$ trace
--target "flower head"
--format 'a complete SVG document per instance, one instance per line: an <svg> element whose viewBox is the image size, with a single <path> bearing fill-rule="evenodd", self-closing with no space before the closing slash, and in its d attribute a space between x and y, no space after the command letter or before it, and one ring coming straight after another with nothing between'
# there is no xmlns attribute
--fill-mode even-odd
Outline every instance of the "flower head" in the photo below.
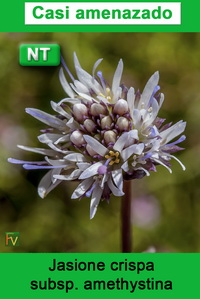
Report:
<svg viewBox="0 0 200 299"><path fill-rule="evenodd" d="M85 196L91 198L90 211L90 217L93 218L101 199L109 200L111 194L118 196L123 196L123 180L135 179L150 175L150 171L156 171L156 165L161 164L171 172L171 166L169 162L172 158L176 159L185 171L184 165L171 154L183 149L176 145L185 140L184 134L177 141L171 141L184 131L186 123L181 121L173 125L169 124L163 125L164 119L158 118L158 112L164 100L164 95L158 92L160 88L158 84L159 72L154 73L147 83L142 93L134 91L133 87L128 88L120 82L123 69L123 63L120 59L110 87L101 72L96 70L102 59L97 60L93 68L92 75L88 74L81 66L75 53L74 62L77 78L75 79L63 61L63 65L67 72L72 82L68 84L62 68L59 74L61 83L68 97L57 103L51 101L51 105L56 114L52 115L33 108L27 108L26 112L48 126L38 137L39 141L44 144L46 148L32 148L24 146L18 146L22 149L38 153L44 156L44 161L29 162L9 158L10 163L23 164L24 169L50 169L39 184L38 192L41 197L45 196L62 181L78 180L79 184L73 193L71 198L81 198Z"/></svg>

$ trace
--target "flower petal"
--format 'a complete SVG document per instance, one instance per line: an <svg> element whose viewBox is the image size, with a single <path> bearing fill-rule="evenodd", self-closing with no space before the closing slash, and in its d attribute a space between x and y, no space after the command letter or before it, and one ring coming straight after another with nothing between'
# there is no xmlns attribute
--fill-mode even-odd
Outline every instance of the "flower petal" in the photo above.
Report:
<svg viewBox="0 0 200 299"><path fill-rule="evenodd" d="M86 85L86 86L90 88L97 94L102 93L103 91L102 87L101 86L91 75L81 68L80 67L76 67L76 71L79 81Z"/></svg>
<svg viewBox="0 0 200 299"><path fill-rule="evenodd" d="M46 174L45 175L40 182L38 188L38 193L41 198L43 198L52 190L62 181L57 180L53 185L51 179L52 174L52 170L50 171Z"/></svg>
<svg viewBox="0 0 200 299"><path fill-rule="evenodd" d="M102 162L98 162L94 164L90 166L90 167L83 171L84 172L80 175L79 179L85 179L95 175L98 173L98 168L104 164Z"/></svg>
<svg viewBox="0 0 200 299"><path fill-rule="evenodd" d="M140 101L138 107L139 109L143 108L147 108L149 102L156 86L158 85L159 77L159 72L157 71L151 76L146 85L142 93Z"/></svg>
<svg viewBox="0 0 200 299"><path fill-rule="evenodd" d="M64 136L62 134L58 134L46 133L47 134L42 134L38 136L38 140L42 143L48 144L49 143L54 143L60 138Z"/></svg>
<svg viewBox="0 0 200 299"><path fill-rule="evenodd" d="M76 169L69 175L54 175L54 178L62 180L74 180L78 178L81 172L81 171L80 169Z"/></svg>
<svg viewBox="0 0 200 299"><path fill-rule="evenodd" d="M51 156L55 156L55 154L56 154L54 150L39 148L29 147L27 146L17 145L17 147L23 150L24 150L37 153L44 155Z"/></svg>
<svg viewBox="0 0 200 299"><path fill-rule="evenodd" d="M113 147L114 150L120 152L121 152L127 140L129 132L128 134L128 132L124 132L118 139L115 143Z"/></svg>
<svg viewBox="0 0 200 299"><path fill-rule="evenodd" d="M52 101L49 103L51 103L52 109L66 118L69 119L73 116L71 115L64 110L61 106L56 103Z"/></svg>
<svg viewBox="0 0 200 299"><path fill-rule="evenodd" d="M86 161L86 160L85 156L80 153L72 153L67 155L63 158L69 161L76 162L82 162Z"/></svg>
<svg viewBox="0 0 200 299"><path fill-rule="evenodd" d="M91 164L86 162L79 162L81 163L77 163L77 165L81 171L83 171L89 167L91 166Z"/></svg>
<svg viewBox="0 0 200 299"><path fill-rule="evenodd" d="M135 101L135 92L133 87L131 87L128 91L127 96L127 100L130 112L131 117L133 118L134 103Z"/></svg>
<svg viewBox="0 0 200 299"><path fill-rule="evenodd" d="M77 80L74 81L74 86L72 83L71 85L76 92L79 93L84 93L89 95L89 88L86 86L81 82Z"/></svg>
<svg viewBox="0 0 200 299"><path fill-rule="evenodd" d="M115 196L123 196L124 194L124 192L120 190L114 185L111 177L110 177L107 182L108 185L110 189Z"/></svg>
<svg viewBox="0 0 200 299"><path fill-rule="evenodd" d="M83 135L84 138L87 143L92 147L94 151L98 153L99 155L103 157L107 152L108 151L107 148L94 138L88 135Z"/></svg>
<svg viewBox="0 0 200 299"><path fill-rule="evenodd" d="M169 172L172 173L172 170L166 165L158 159L156 158L152 158L153 161L154 159L154 161L168 169Z"/></svg>
<svg viewBox="0 0 200 299"><path fill-rule="evenodd" d="M67 95L71 96L70 97L74 98L75 95L66 79L62 68L61 68L59 72L59 78L62 86Z"/></svg>
<svg viewBox="0 0 200 299"><path fill-rule="evenodd" d="M112 173L112 177L115 184L119 190L124 191L122 190L123 188L123 182L122 169L116 169L118 170L113 170Z"/></svg>
<svg viewBox="0 0 200 299"><path fill-rule="evenodd" d="M66 166L68 165L56 165L54 166L50 165L52 166L46 165L48 166L43 165L45 166L38 165L28 164L24 164L23 167L24 169L29 170L44 169L49 169L60 168L64 168Z"/></svg>
<svg viewBox="0 0 200 299"><path fill-rule="evenodd" d="M113 78L112 87L113 94L115 94L120 84L122 74L123 70L123 62L121 58L120 60L117 67Z"/></svg>
<svg viewBox="0 0 200 299"><path fill-rule="evenodd" d="M186 136L184 135L182 135L179 139L171 143L166 144L163 148L170 146L175 145L182 142L186 139Z"/></svg>
<svg viewBox="0 0 200 299"><path fill-rule="evenodd" d="M180 160L176 157L172 155L167 155L167 156L172 158L176 160L181 166L184 171L186 170L186 168Z"/></svg>
<svg viewBox="0 0 200 299"><path fill-rule="evenodd" d="M32 116L44 123L50 126L59 130L67 129L65 123L61 120L52 115L49 114L38 109L32 108L26 108L25 111Z"/></svg>
<svg viewBox="0 0 200 299"><path fill-rule="evenodd" d="M102 62L103 58L99 58L101 59L98 59L95 63L93 67L92 74L93 78L95 74L95 72L100 63Z"/></svg>
<svg viewBox="0 0 200 299"><path fill-rule="evenodd" d="M164 144L166 144L180 134L184 131L186 126L186 122L183 122L182 120L172 126L165 130L160 133L161 138L163 139L161 143Z"/></svg>
<svg viewBox="0 0 200 299"><path fill-rule="evenodd" d="M80 183L76 189L74 191L71 197L73 199L74 199L78 198L86 193L86 192L90 187L93 183L94 182L92 178L89 178Z"/></svg>
<svg viewBox="0 0 200 299"><path fill-rule="evenodd" d="M147 174L145 175L150 176L149 170L148 172L145 168L141 167L137 167L137 168L134 169L137 170L142 170Z"/></svg>
<svg viewBox="0 0 200 299"><path fill-rule="evenodd" d="M57 180L58 179L54 178L54 175L59 175L62 169L56 168L57 169L52 169L51 176L51 180L53 184L55 184Z"/></svg>
<svg viewBox="0 0 200 299"><path fill-rule="evenodd" d="M144 144L142 143L138 144L134 144L125 149L121 152L121 155L124 161L126 161L131 155L135 154L140 155L142 152L144 148Z"/></svg>
<svg viewBox="0 0 200 299"><path fill-rule="evenodd" d="M103 191L99 186L100 185L97 185L92 194L92 198L90 204L90 219L91 219L95 216L97 209L99 203L102 195Z"/></svg>
<svg viewBox="0 0 200 299"><path fill-rule="evenodd" d="M78 123L75 121L73 117L71 117L71 119L66 123L66 127L67 125L70 129L75 130L79 128L80 127Z"/></svg>
<svg viewBox="0 0 200 299"><path fill-rule="evenodd" d="M129 170L129 165L127 160L121 167L125 172L128 172Z"/></svg>
<svg viewBox="0 0 200 299"><path fill-rule="evenodd" d="M46 164L46 161L27 161L21 160L10 158L9 157L7 161L10 163L15 164L32 164L39 165Z"/></svg>

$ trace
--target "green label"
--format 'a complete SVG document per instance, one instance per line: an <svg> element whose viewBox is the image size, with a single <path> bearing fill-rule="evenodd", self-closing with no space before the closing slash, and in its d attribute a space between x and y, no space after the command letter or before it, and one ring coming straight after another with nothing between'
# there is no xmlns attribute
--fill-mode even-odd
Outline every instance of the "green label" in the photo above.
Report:
<svg viewBox="0 0 200 299"><path fill-rule="evenodd" d="M20 233L18 232L6 232L5 235L5 246L19 246L19 237Z"/></svg>
<svg viewBox="0 0 200 299"><path fill-rule="evenodd" d="M57 44L24 44L20 45L19 57L19 61L20 65L25 66L58 66L60 63L60 46Z"/></svg>
<svg viewBox="0 0 200 299"><path fill-rule="evenodd" d="M84 298L93 299L111 298L152 299L178 299L199 298L199 278L200 254L157 254L150 254L146 253L138 254L75 254L69 253L55 254L51 253L47 254L42 253L32 254L14 253L0 254L1 274L1 292L2 298L60 298L80 299Z"/></svg>

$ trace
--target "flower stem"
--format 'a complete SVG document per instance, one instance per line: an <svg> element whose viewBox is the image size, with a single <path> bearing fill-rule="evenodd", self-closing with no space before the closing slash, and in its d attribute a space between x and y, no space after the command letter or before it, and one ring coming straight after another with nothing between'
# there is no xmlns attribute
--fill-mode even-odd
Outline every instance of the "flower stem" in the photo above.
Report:
<svg viewBox="0 0 200 299"><path fill-rule="evenodd" d="M132 238L131 219L131 181L124 181L124 192L125 194L123 198L122 197L121 210L121 240L122 252L125 253L131 253L132 251Z"/></svg>

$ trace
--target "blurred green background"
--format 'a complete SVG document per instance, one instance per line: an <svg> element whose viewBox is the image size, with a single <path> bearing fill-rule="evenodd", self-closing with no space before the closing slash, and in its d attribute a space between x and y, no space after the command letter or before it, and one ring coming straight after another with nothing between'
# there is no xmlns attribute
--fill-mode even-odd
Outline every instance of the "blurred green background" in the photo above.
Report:
<svg viewBox="0 0 200 299"><path fill-rule="evenodd" d="M0 33L0 40L0 171L0 252L120 252L120 198L112 198L109 205L105 202L101 203L94 219L89 221L89 198L78 201L69 198L77 183L62 183L44 199L39 198L37 194L37 186L45 171L27 171L16 165L12 165L7 162L8 157L31 160L40 159L40 155L30 153L19 150L15 145L20 144L32 146L39 146L37 136L44 125L25 113L25 107L34 107L51 113L50 100L58 101L66 96L59 82L58 75L59 67L23 67L18 64L19 54L18 48L21 43L43 43L54 42L60 44L63 55L69 67L74 70L73 66L72 53L76 51L82 65L90 73L94 62L99 58L104 58L100 68L110 83L119 58L123 59L125 67L122 81L127 85L142 90L146 82L152 73L159 69L161 90L165 95L165 100L159 116L174 122L182 119L187 121L186 135L188 139L181 145L187 149L175 155L187 166L184 173L177 162L173 161L173 175L160 165L157 173L152 173L150 177L133 181L133 235L135 252L143 252L149 248L158 252L200 252L200 143L199 139L200 125L200 34L194 33ZM20 232L20 247L5 247L4 234L11 231Z"/></svg>

